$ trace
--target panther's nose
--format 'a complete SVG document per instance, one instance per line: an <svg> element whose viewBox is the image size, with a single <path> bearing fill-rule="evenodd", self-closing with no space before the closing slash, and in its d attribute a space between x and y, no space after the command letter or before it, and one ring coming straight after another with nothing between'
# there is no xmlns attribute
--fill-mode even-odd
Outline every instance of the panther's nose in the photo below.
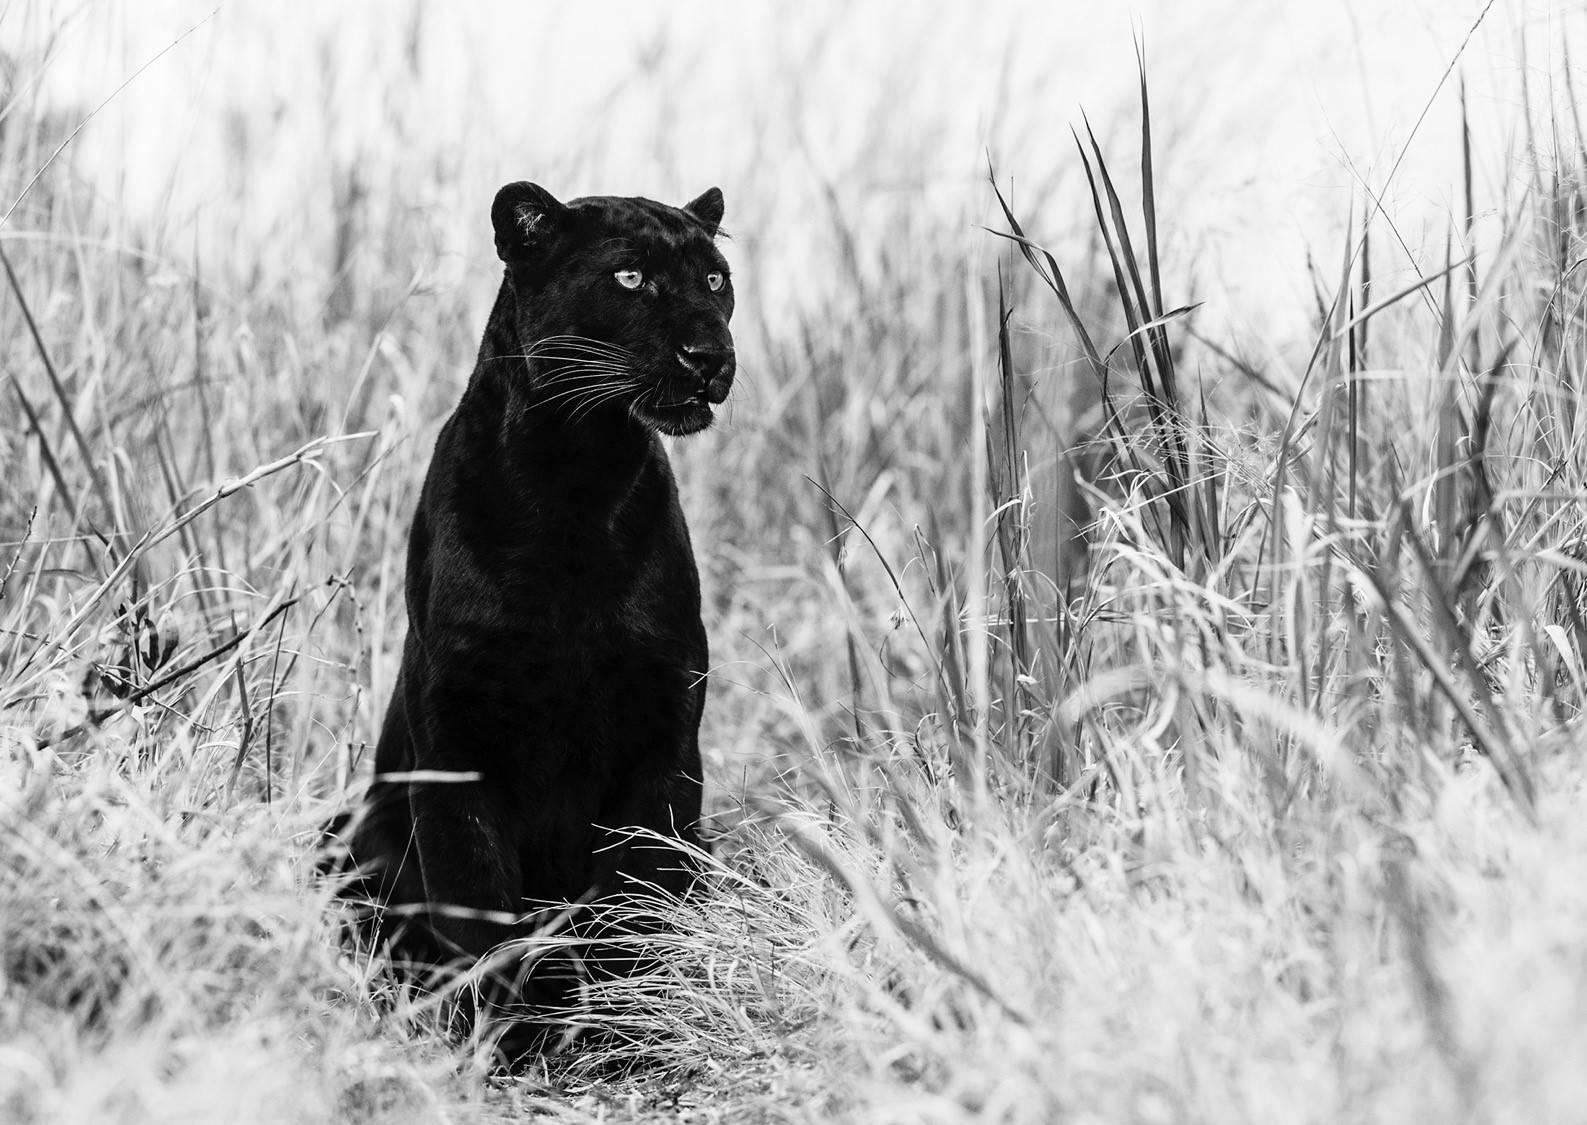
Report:
<svg viewBox="0 0 1587 1125"><path fill-rule="evenodd" d="M679 361L686 368L698 376L700 381L699 394L704 401L718 405L725 400L732 383L735 370L735 354L733 348L710 345L681 345L678 350Z"/></svg>

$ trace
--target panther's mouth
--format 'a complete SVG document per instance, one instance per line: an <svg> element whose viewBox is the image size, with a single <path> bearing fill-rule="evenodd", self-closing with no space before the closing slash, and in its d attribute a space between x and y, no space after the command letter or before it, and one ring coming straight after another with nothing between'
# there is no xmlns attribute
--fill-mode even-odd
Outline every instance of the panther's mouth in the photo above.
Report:
<svg viewBox="0 0 1587 1125"><path fill-rule="evenodd" d="M714 414L710 406L696 398L669 402L648 401L649 396L633 403L632 413L641 421L667 436L686 436L708 428L714 420Z"/></svg>
<svg viewBox="0 0 1587 1125"><path fill-rule="evenodd" d="M678 368L663 364L648 387L630 402L631 415L653 429L669 436L681 436L696 433L710 426L714 419L713 408L726 400L732 380L734 364L731 349L693 346L677 348L674 355Z"/></svg>

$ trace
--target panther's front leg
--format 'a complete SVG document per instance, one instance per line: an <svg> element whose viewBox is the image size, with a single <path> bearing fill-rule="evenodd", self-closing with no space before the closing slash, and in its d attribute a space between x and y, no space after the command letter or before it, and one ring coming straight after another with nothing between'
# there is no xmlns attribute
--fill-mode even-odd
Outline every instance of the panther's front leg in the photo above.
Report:
<svg viewBox="0 0 1587 1125"><path fill-rule="evenodd" d="M486 955L518 932L514 922L522 906L522 879L514 848L508 842L502 813L483 781L414 781L410 794L414 846L418 856L425 896L418 921L431 952L428 959L434 967L433 985L445 990L462 973L475 972L477 978L453 991L444 1008L453 1031L463 1035L478 1026L480 1014L516 1004L516 958L510 956L492 965Z"/></svg>
<svg viewBox="0 0 1587 1125"><path fill-rule="evenodd" d="M522 878L515 850L506 831L502 811L482 781L420 781L413 782L410 799L414 838L420 864L425 895L422 912L444 960L477 959L514 934L513 920L522 910Z"/></svg>
<svg viewBox="0 0 1587 1125"><path fill-rule="evenodd" d="M456 667L438 677L432 664L410 684L406 706L414 748L414 772L408 781L411 826L425 894L420 910L442 961L479 958L514 934L512 919L522 911L523 875L510 830L510 815L490 762L493 731L480 727L485 680Z"/></svg>

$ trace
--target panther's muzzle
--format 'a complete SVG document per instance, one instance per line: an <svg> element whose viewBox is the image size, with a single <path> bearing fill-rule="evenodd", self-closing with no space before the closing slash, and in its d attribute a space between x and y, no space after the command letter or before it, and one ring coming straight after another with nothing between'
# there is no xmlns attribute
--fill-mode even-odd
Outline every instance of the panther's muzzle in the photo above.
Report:
<svg viewBox="0 0 1587 1125"><path fill-rule="evenodd" d="M698 397L703 401L714 405L724 402L731 387L736 368L735 353L731 347L724 348L712 345L683 345L678 349L677 356L680 363L698 379Z"/></svg>

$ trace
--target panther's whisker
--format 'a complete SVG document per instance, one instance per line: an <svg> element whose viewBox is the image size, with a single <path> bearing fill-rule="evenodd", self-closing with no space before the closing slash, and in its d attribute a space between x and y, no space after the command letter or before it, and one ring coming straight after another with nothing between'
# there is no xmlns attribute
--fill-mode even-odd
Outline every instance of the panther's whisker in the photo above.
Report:
<svg viewBox="0 0 1587 1125"><path fill-rule="evenodd" d="M616 358L631 358L632 354L629 350L618 345L589 338L569 335L543 337L526 347L524 358L533 358L543 347L564 348L609 356Z"/></svg>
<svg viewBox="0 0 1587 1125"><path fill-rule="evenodd" d="M619 366L594 365L587 363L571 364L543 371L541 381L548 384L569 382L570 380L595 378L600 379L625 378L632 373L627 367Z"/></svg>
<svg viewBox="0 0 1587 1125"><path fill-rule="evenodd" d="M590 383L635 382L632 371L626 368L614 367L597 367L589 365L580 365L556 369L548 372L542 382L547 386L561 387L568 384L579 385L586 385Z"/></svg>
<svg viewBox="0 0 1587 1125"><path fill-rule="evenodd" d="M630 357L620 353L591 348L587 348L569 344L559 344L553 347L542 350L532 350L525 353L523 358L548 358L557 355L581 355L623 361L627 361Z"/></svg>
<svg viewBox="0 0 1587 1125"><path fill-rule="evenodd" d="M542 343L568 341L584 343L617 350L628 350L615 342L577 334L567 333L561 333L539 337L535 343Z"/></svg>
<svg viewBox="0 0 1587 1125"><path fill-rule="evenodd" d="M535 355L527 358L539 362L579 364L590 363L608 366L628 366L632 361L613 356L593 354L584 354L573 352Z"/></svg>
<svg viewBox="0 0 1587 1125"><path fill-rule="evenodd" d="M604 386L569 388L555 394L546 396L539 401L542 406L563 408L574 408L594 398L603 397L614 392L609 388Z"/></svg>
<svg viewBox="0 0 1587 1125"><path fill-rule="evenodd" d="M607 382L627 379L632 373L624 368L591 368L586 367L577 369L576 373L571 373L572 369L548 374L540 381L547 386L563 385L574 382Z"/></svg>
<svg viewBox="0 0 1587 1125"><path fill-rule="evenodd" d="M592 395L581 404L574 407L570 420L575 423L581 419L592 414L597 407L625 396L632 387L626 386L611 387L606 393Z"/></svg>
<svg viewBox="0 0 1587 1125"><path fill-rule="evenodd" d="M627 393L628 387L597 387L589 388L570 389L559 394L547 397L541 400L542 405L576 410L593 401L598 402L606 398L615 397Z"/></svg>
<svg viewBox="0 0 1587 1125"><path fill-rule="evenodd" d="M561 388L539 400L542 405L558 404L569 411L572 421L585 416L601 403L627 394L641 385L636 380L626 379L615 382L604 381L594 386L583 383Z"/></svg>
<svg viewBox="0 0 1587 1125"><path fill-rule="evenodd" d="M623 381L630 381L633 375L632 371L625 367L604 368L583 366L579 369L579 374L575 376L565 375L556 375L544 381L549 384L557 384L579 379L587 380L593 378L606 382Z"/></svg>
<svg viewBox="0 0 1587 1125"><path fill-rule="evenodd" d="M612 341L602 340L597 338L575 333L553 333L538 338L539 341L558 341L567 340L584 341L608 346L617 347L621 346Z"/></svg>

